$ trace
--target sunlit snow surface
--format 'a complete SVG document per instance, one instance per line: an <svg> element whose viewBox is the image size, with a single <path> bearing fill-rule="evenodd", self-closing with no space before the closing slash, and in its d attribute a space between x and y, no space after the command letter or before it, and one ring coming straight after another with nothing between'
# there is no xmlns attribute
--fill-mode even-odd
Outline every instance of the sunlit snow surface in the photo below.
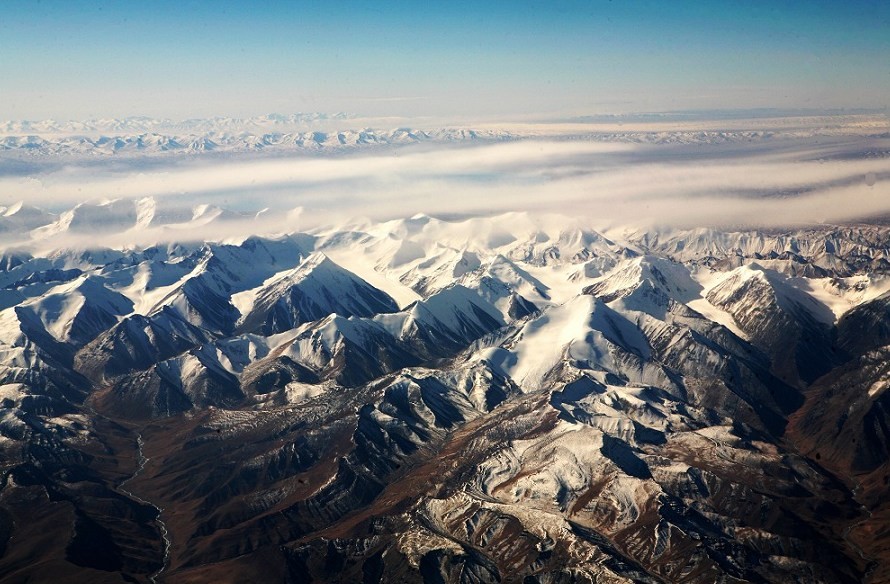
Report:
<svg viewBox="0 0 890 584"><path fill-rule="evenodd" d="M797 276L793 260L773 260L768 269L755 258L812 245L809 266L836 267L837 256L826 253L823 229L768 236L752 231L726 232L722 245L732 252L696 248L697 230L672 230L659 245L678 250L671 259L649 255L654 244L635 233L623 240L582 227L578 217L513 213L482 218L444 220L422 215L405 219L327 227L269 239L247 239L236 245L196 243L128 251L60 249L45 257L21 255L23 263L3 273L4 283L25 299L0 312L0 347L7 361L25 368L37 364L19 332L32 315L59 341L77 343L76 331L84 342L120 321L142 315L163 323L172 314L214 335L232 337L165 365L171 375L188 377L199 361L238 376L246 365L279 348L296 361L321 371L344 342L372 354L384 343L415 342L418 331L432 331L459 347L503 326L507 336L484 341L474 359L486 361L530 392L542 387L546 376L563 362L577 362L596 370L632 370L639 382L651 381L649 330L681 305L747 339L736 320L745 314L726 312L723 302L753 278L761 282L778 303L829 325L846 311L889 290L890 280L880 275ZM288 320L262 335L237 336L243 331L260 331L269 313L290 296ZM298 401L324 390L297 383L287 393ZM67 278L68 282L17 284L37 266L42 279ZM736 258L737 250L742 265L706 265L715 254ZM417 251L417 257L392 261L405 242ZM391 305L370 304L375 293L391 300ZM526 309L511 312L518 301ZM743 309L758 312L758 304ZM597 269L584 270L593 261Z"/></svg>

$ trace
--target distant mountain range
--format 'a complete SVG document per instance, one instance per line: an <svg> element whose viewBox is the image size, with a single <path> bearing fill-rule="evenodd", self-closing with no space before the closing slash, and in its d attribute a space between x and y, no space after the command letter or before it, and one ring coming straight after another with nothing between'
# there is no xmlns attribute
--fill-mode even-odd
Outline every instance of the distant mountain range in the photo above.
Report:
<svg viewBox="0 0 890 584"><path fill-rule="evenodd" d="M139 199L114 199L78 204L64 211L52 212L20 201L8 206L0 206L0 241L9 246L19 246L67 235L90 236L99 233L106 237L115 234L141 231L146 229L179 230L183 234L194 228L227 221L252 220L261 212L235 212L209 204L191 205L168 201L160 205L152 196Z"/></svg>
<svg viewBox="0 0 890 584"><path fill-rule="evenodd" d="M536 137L657 144L693 144L738 143L773 139L866 134L878 138L888 138L886 118L873 115L857 115L793 118L773 118L736 127L732 118L717 118L697 129L694 124L704 122L697 117L686 121L694 125L689 128L637 127L642 122L660 122L661 116L581 118L566 124L507 124L502 127L483 126L475 128L470 126L374 128L360 125L369 121L346 114L322 114L312 113L234 118L222 117L179 121L141 117L79 121L0 121L0 153L34 156L87 156L168 154L181 153L328 150L372 146L465 141L506 140ZM685 119L665 118L683 124ZM625 130L620 127L624 120L630 125ZM600 123L608 124L606 128L596 127Z"/></svg>
<svg viewBox="0 0 890 584"><path fill-rule="evenodd" d="M73 155L136 155L178 153L326 150L365 146L413 144L427 142L448 142L470 140L501 140L513 137L510 132L498 130L442 129L438 130L418 130L403 128L388 130L371 130L317 131L253 133L245 131L225 131L218 128L208 132L194 131L186 133L160 133L154 132L122 133L89 137L77 134L66 134L61 136L28 134L0 136L0 151L46 156Z"/></svg>

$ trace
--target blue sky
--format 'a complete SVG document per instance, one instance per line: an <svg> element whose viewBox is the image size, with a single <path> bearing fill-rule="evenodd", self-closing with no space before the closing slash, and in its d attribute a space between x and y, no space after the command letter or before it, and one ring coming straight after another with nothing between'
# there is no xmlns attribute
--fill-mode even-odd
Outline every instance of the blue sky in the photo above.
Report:
<svg viewBox="0 0 890 584"><path fill-rule="evenodd" d="M523 117L696 109L757 108L882 108L890 105L890 2L666 2L662 1L512 2L358 2L233 2L101 2L4 0L0 5L0 119L71 118L140 115L180 118L219 115L246 116L272 112L345 111L371 116L426 116L447 118Z"/></svg>

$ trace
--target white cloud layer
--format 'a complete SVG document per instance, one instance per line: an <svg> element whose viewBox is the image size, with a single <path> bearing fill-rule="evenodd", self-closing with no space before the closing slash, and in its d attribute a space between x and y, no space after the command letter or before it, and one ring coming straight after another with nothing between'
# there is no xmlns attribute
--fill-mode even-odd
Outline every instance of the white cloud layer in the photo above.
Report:
<svg viewBox="0 0 890 584"><path fill-rule="evenodd" d="M636 145L627 143L544 139L480 145L407 147L322 156L205 158L139 167L139 162L73 165L19 177L0 177L0 205L20 200L59 211L89 199L154 197L160 205L209 203L255 212L265 207L272 210L255 218L187 227L190 237L213 239L257 233L303 229L322 223L337 223L356 216L378 219L409 216L421 212L433 215L493 213L509 211L547 212L589 218L594 225L749 226L788 226L819 222L843 222L890 214L890 140L880 137L854 140L761 141L750 145ZM146 228L108 236L107 245L181 237L184 231L176 228ZM300 207L300 215L286 211Z"/></svg>

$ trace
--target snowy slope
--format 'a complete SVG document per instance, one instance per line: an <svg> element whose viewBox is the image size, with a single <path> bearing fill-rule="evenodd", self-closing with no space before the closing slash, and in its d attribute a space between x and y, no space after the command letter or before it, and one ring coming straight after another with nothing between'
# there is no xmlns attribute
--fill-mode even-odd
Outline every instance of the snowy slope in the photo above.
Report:
<svg viewBox="0 0 890 584"><path fill-rule="evenodd" d="M101 279L87 276L51 289L37 300L23 303L20 308L33 312L41 321L46 330L56 339L77 346L88 342L115 324L123 317L132 311L133 305L126 297L107 288Z"/></svg>

